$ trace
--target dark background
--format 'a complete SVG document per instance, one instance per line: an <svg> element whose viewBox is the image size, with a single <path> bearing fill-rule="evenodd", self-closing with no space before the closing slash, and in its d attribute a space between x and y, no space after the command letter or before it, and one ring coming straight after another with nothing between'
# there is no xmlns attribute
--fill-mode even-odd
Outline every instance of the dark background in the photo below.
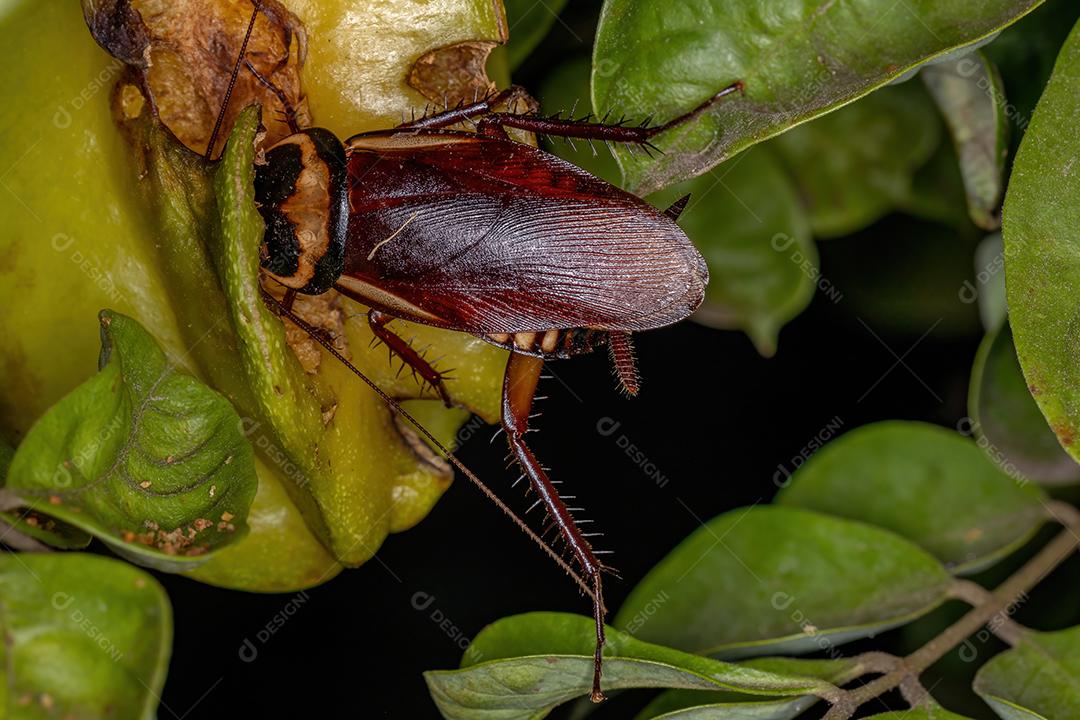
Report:
<svg viewBox="0 0 1080 720"><path fill-rule="evenodd" d="M893 215L851 238L820 243L822 273L845 297L837 304L818 292L810 308L782 330L777 356L764 360L741 333L709 329L690 322L637 336L644 390L632 401L617 393L605 354L556 363L540 391L548 397L530 440L538 455L605 536L596 545L609 551L623 579L606 581L607 601L613 615L637 580L703 521L737 506L769 501L777 489L773 476L829 424L842 423L842 432L883 419L925 420L952 428L965 415L969 372L981 332L975 308L958 300L963 281L973 281L972 252L977 236L956 236L942 252L940 233L920 221ZM498 618L535 609L590 613L590 605L565 575L472 487L459 478L426 520L412 530L389 538L375 560L310 591L290 619L263 644L256 636L295 596L231 593L173 576L160 576L174 604L176 638L160 718L331 716L415 718L438 717L422 679L422 671L457 666L464 641ZM556 62L589 49L574 38L591 38L598 3L575 3L514 80L534 88ZM504 442L487 443L495 428L477 433L459 456L518 510L528 506L503 464ZM1072 595L1059 589L1060 575L1076 573L1076 561L1037 590L1017 619L1038 628L1080 622ZM973 669L946 659L923 677L949 709L988 718L988 710L967 691ZM871 642L844 647L852 653L871 647L902 653L958 612L956 606ZM620 695L600 708L597 718L628 718L648 693ZM667 481L661 488L615 442L624 434ZM239 652L247 638L258 648L256 660L244 663ZM601 417L621 423L612 437L596 432ZM438 611L456 628L449 636L431 616ZM416 592L434 598L424 611L413 607ZM882 297L882 287L911 289Z"/></svg>

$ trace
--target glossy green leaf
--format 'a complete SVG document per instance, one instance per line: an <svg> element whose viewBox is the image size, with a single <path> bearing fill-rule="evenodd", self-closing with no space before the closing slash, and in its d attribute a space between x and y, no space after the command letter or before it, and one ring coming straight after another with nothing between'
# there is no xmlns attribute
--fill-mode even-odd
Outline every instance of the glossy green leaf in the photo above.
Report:
<svg viewBox="0 0 1080 720"><path fill-rule="evenodd" d="M728 691L682 690L669 690L660 694L636 716L635 720L751 720L790 720L818 702L818 698L811 696L798 697L766 698ZM742 662L740 666L773 672L819 678L837 686L845 684L859 675L858 663L852 658L829 660L808 660L788 658L760 658Z"/></svg>
<svg viewBox="0 0 1080 720"><path fill-rule="evenodd" d="M999 205L1004 189L1004 171L1008 148L1009 127L1006 112L1007 103L999 72L983 52L977 51L954 60L924 66L921 76L943 115L957 152L967 194L969 212L973 222L984 229L994 230L1000 227Z"/></svg>
<svg viewBox="0 0 1080 720"><path fill-rule="evenodd" d="M80 549L86 547L92 539L89 535L75 528L25 508L16 507L8 510L0 510L0 540L9 546L19 548L18 534L57 548L68 549ZM14 457L14 449L0 439L0 487L2 487L9 467Z"/></svg>
<svg viewBox="0 0 1080 720"><path fill-rule="evenodd" d="M38 514L51 516L102 539L120 553L137 562L168 570L178 570L203 561L207 553L229 544L246 531L245 519L256 489L252 448L242 433L240 419L226 399L193 378L176 370L148 333L129 317L103 310L100 371L59 402L35 424L17 450L4 489Z"/></svg>
<svg viewBox="0 0 1080 720"><path fill-rule="evenodd" d="M1052 76L1017 153L1005 201L1004 220L1005 259L1009 313L1015 345L1029 390L1058 438L1072 457L1080 459L1080 444L1076 443L1080 427L1080 355L1075 351L1080 333L1075 299L1080 291L1080 239L1075 231L1080 224L1080 136L1080 25L1074 28L1061 51Z"/></svg>
<svg viewBox="0 0 1080 720"><path fill-rule="evenodd" d="M993 658L978 671L973 688L994 710L1004 720L1055 720L1080 717L1080 626L1061 631L1045 633L1032 631L1025 634L1019 645Z"/></svg>
<svg viewBox="0 0 1080 720"><path fill-rule="evenodd" d="M993 563L1029 539L1045 518L1043 492L1021 477L1010 476L968 439L954 431L920 422L888 421L862 427L828 443L792 476L789 485L778 495L777 502L874 524L899 534L933 554L955 573L969 573Z"/></svg>
<svg viewBox="0 0 1080 720"><path fill-rule="evenodd" d="M239 541L211 555L206 562L188 572L188 576L202 582L226 588L254 592L296 592L326 582L339 574L344 569L310 531L299 514L290 510L293 506L283 486L285 482L271 464L256 455L255 469L259 479L258 489L247 518L249 532Z"/></svg>
<svg viewBox="0 0 1080 720"><path fill-rule="evenodd" d="M6 640L0 651L0 703L8 720L43 720L47 718L128 718L146 720L154 718L168 665L172 639L171 608L163 589L151 576L123 562L88 554L0 554L0 627Z"/></svg>
<svg viewBox="0 0 1080 720"><path fill-rule="evenodd" d="M739 3L709 0L609 0L604 4L594 50L593 105L638 117L651 114L661 123L688 111L734 81L745 83L744 95L725 98L696 120L664 134L657 143L666 153L653 159L634 159L620 151L619 158L631 188L645 193L699 174L749 146L853 100L901 76L926 61L991 35L1037 6L1039 0L993 0L989 2L915 0L884 8L872 0L838 3L825 0L806 0L779 5L761 0Z"/></svg>
<svg viewBox="0 0 1080 720"><path fill-rule="evenodd" d="M558 16L568 0L503 0L509 32L509 39L505 47L510 70L516 69L532 52L544 38L558 20Z"/></svg>
<svg viewBox="0 0 1080 720"><path fill-rule="evenodd" d="M734 510L710 520L676 547L635 587L612 624L642 639L697 653L736 657L782 652L799 653L832 648L845 641L870 635L924 615L942 602L953 579L936 559L901 537L875 527L793 507L759 506Z"/></svg>
<svg viewBox="0 0 1080 720"><path fill-rule="evenodd" d="M1002 464L1013 476L1028 478L1044 485L1064 485L1080 482L1080 465L1064 451L1046 422L1029 390L1022 374L1013 343L1012 332L1007 324L987 334L979 348L972 370L968 404L972 427L979 444L994 460Z"/></svg>
<svg viewBox="0 0 1080 720"><path fill-rule="evenodd" d="M26 507L0 511L0 542L7 537L8 528L53 547L64 549L84 549L92 539L90 535L76 528L35 512ZM0 488L4 485L9 468L14 457L15 449L0 439Z"/></svg>
<svg viewBox="0 0 1080 720"><path fill-rule="evenodd" d="M905 83L883 89L856 103L784 133L772 142L791 173L806 208L814 234L818 237L835 237L849 234L870 224L902 204L911 194L914 175L930 158L942 139L941 126L927 92L916 83Z"/></svg>
<svg viewBox="0 0 1080 720"><path fill-rule="evenodd" d="M648 198L662 208L688 193L691 199L678 221L703 255L709 267L710 279L704 302L692 319L713 327L744 330L762 355L770 356L775 352L781 326L800 313L809 303L818 284L833 298L841 295L820 274L817 252L794 188L770 148L753 148L727 164Z"/></svg>
<svg viewBox="0 0 1080 720"><path fill-rule="evenodd" d="M11 526L15 531L54 548L68 550L83 549L91 543L92 536L78 528L25 507L21 507L10 511L0 513L0 538L4 537L2 533L5 526Z"/></svg>
<svg viewBox="0 0 1080 720"><path fill-rule="evenodd" d="M501 619L481 631L464 654L460 670L425 672L429 690L444 717L456 720L542 718L556 706L589 693L592 678L593 626L590 618L562 613L530 613ZM603 689L608 690L651 687L723 690L770 696L796 696L828 694L834 686L818 678L757 669L726 663L647 643L610 628L605 653Z"/></svg>
<svg viewBox="0 0 1080 720"><path fill-rule="evenodd" d="M991 43L981 49L999 70L1008 93L1005 113L1012 127L1010 152L1014 153L1031 119L1032 114L1051 74L1059 51L1071 29L1080 18L1080 5L1067 2L1047 2L1005 30Z"/></svg>

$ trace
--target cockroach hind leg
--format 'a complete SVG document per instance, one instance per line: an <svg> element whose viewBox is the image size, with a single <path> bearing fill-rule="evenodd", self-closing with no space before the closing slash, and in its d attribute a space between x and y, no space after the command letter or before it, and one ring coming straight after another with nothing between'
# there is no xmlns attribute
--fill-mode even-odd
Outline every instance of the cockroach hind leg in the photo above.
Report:
<svg viewBox="0 0 1080 720"><path fill-rule="evenodd" d="M600 684L602 672L602 651L606 641L604 621L606 613L602 592L601 576L605 568L578 527L574 518L545 471L525 441L533 399L543 365L543 359L511 351L504 378L503 391L502 425L506 432L510 447L519 465L547 511L549 519L554 522L580 570L591 586L595 627L594 675L590 698L597 703L604 699Z"/></svg>

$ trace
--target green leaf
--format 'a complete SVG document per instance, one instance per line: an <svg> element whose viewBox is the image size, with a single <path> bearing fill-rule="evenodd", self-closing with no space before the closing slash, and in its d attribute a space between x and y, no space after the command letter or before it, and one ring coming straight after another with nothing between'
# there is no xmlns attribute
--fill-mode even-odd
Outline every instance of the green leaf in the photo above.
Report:
<svg viewBox="0 0 1080 720"><path fill-rule="evenodd" d="M1080 239L1075 231L1080 225L1080 140L1080 25L1075 26L1063 47L1052 75L1017 154L1006 197L1004 215L1005 258L1008 304L1015 345L1028 387L1059 440L1073 458L1080 458L1080 444L1075 443L1080 429L1080 356L1075 352L1080 335L1075 299L1080 292Z"/></svg>
<svg viewBox="0 0 1080 720"><path fill-rule="evenodd" d="M5 527L10 527L15 531L56 548L67 549L84 549L91 541L91 536L78 529L23 507L0 511L0 540L4 537ZM15 453L14 449L5 442L0 439L0 488L6 481L6 477Z"/></svg>
<svg viewBox="0 0 1080 720"><path fill-rule="evenodd" d="M1014 127L1011 137L1011 152L1015 152L1040 97L1052 72L1057 55L1069 32L1080 18L1080 5L1066 2L1049 2L1042 5L1013 25L1004 30L995 40L982 49L999 70L1008 93L1008 103L1005 109L1006 115Z"/></svg>
<svg viewBox="0 0 1080 720"><path fill-rule="evenodd" d="M594 627L591 618L563 613L530 613L502 619L483 629L464 654L461 670L425 672L429 690L444 717L459 720L482 718L515 719L542 718L556 706L588 693L591 687ZM758 695L783 696L825 695L835 691L834 686L818 678L755 669L701 657L644 642L610 627L605 652L603 689L608 690L649 687L725 690Z"/></svg>
<svg viewBox="0 0 1080 720"><path fill-rule="evenodd" d="M646 641L662 643L690 652L735 657L781 652L799 653L832 648L838 644L900 625L924 614L943 602L952 579L937 560L903 538L872 526L791 507L758 506L731 511L712 519L677 546L636 586L612 624Z"/></svg>
<svg viewBox="0 0 1080 720"><path fill-rule="evenodd" d="M503 0L509 32L509 41L505 44L510 71L514 70L526 59L549 32L566 4L567 0Z"/></svg>
<svg viewBox="0 0 1080 720"><path fill-rule="evenodd" d="M78 528L28 508L23 507L0 513L0 530L4 524L11 526L15 531L55 548L68 550L83 549L91 543L92 536Z"/></svg>
<svg viewBox="0 0 1080 720"><path fill-rule="evenodd" d="M814 235L818 237L836 237L846 235L870 224L902 204L911 195L914 175L930 158L941 141L941 126L927 92L915 82L882 89L852 105L786 132L772 142L795 179L796 187L806 207Z"/></svg>
<svg viewBox="0 0 1080 720"><path fill-rule="evenodd" d="M1026 542L1043 522L1045 495L1036 487L1009 475L968 439L951 430L919 422L889 421L861 427L827 444L793 475L789 485L779 495L776 502L879 525L915 543L940 559L953 573L969 573L986 567Z"/></svg>
<svg viewBox="0 0 1080 720"><path fill-rule="evenodd" d="M977 51L954 60L925 66L920 74L944 117L958 155L967 195L969 213L973 222L983 229L994 230L1000 227L999 205L1004 188L1004 170L1008 149L1009 126L1006 111L1007 104L1000 76L996 68L983 52Z"/></svg>
<svg viewBox="0 0 1080 720"><path fill-rule="evenodd" d="M808 305L819 282L825 291L839 297L837 290L821 277L816 249L794 188L770 148L753 148L728 164L648 198L662 208L688 193L691 200L678 221L706 259L711 277L703 304L692 318L711 327L745 330L761 354L769 357L775 352L780 328Z"/></svg>
<svg viewBox="0 0 1080 720"><path fill-rule="evenodd" d="M593 79L594 106L638 117L651 114L661 123L688 111L734 81L745 83L744 95L729 96L694 121L662 134L657 143L665 153L651 160L618 153L629 187L645 193L699 174L751 145L852 101L901 76L926 61L986 38L1039 5L1039 0L993 0L989 2L914 0L886 9L872 0L837 3L826 0L806 0L779 5L762 0L741 3L707 0L608 0L603 7L594 50Z"/></svg>
<svg viewBox="0 0 1080 720"><path fill-rule="evenodd" d="M812 696L764 699L760 697L728 691L684 690L668 690L658 696L636 716L634 720L650 720L656 718L686 720L787 720L800 714L817 702L818 698ZM740 663L740 666L782 674L790 674L819 678L835 685L844 685L861 673L857 662L851 658L832 660L809 660L786 658L760 658Z"/></svg>
<svg viewBox="0 0 1080 720"><path fill-rule="evenodd" d="M901 711L890 712L869 716L866 720L970 720L969 718L950 712L939 707L926 708L920 707Z"/></svg>
<svg viewBox="0 0 1080 720"><path fill-rule="evenodd" d="M972 370L969 394L969 413L978 444L1015 476L1022 476L1048 486L1080 483L1080 465L1064 451L1046 422L1030 392L1022 374L1013 343L1012 332L1007 324L988 334L979 347Z"/></svg>
<svg viewBox="0 0 1080 720"><path fill-rule="evenodd" d="M171 608L162 587L149 575L123 562L88 554L0 554L0 626L5 640L0 667L0 679L10 720L28 720L42 718L154 718L168 665L172 639Z"/></svg>
<svg viewBox="0 0 1080 720"><path fill-rule="evenodd" d="M256 489L252 449L242 433L240 420L227 400L193 378L177 371L149 334L131 318L103 310L100 371L59 402L35 424L17 450L5 488L31 510L63 521L99 538L133 561L173 572L204 561L207 554L235 540L246 531L245 519Z"/></svg>
<svg viewBox="0 0 1080 720"><path fill-rule="evenodd" d="M1080 626L1060 631L1045 633L1032 631L1025 633L1020 643L1015 647L993 658L979 670L974 682L974 689L994 710L1004 720L1054 720L1080 717Z"/></svg>

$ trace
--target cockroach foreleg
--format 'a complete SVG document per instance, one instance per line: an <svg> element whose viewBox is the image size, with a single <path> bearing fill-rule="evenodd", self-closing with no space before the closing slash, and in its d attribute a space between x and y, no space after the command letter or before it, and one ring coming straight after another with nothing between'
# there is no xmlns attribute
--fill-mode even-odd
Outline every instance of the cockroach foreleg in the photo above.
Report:
<svg viewBox="0 0 1080 720"><path fill-rule="evenodd" d="M650 139L672 128L690 121L704 113L723 98L744 89L743 81L737 81L721 90L691 110L660 125L651 126L647 125L634 126L621 123L587 122L525 114L494 112L485 115L479 123L481 131L485 125L494 124L515 128L543 135L644 145L648 145Z"/></svg>
<svg viewBox="0 0 1080 720"><path fill-rule="evenodd" d="M444 111L402 123L397 128L402 129L435 129L444 128L464 122L469 122L495 112L494 108L512 99L518 90L512 87L486 98L454 108L449 108Z"/></svg>
<svg viewBox="0 0 1080 720"><path fill-rule="evenodd" d="M596 632L594 659L594 673L591 698L595 703L605 699L600 687L602 668L602 651L605 641L604 620L606 613L602 595L601 574L605 568L597 559L592 547L584 536L544 470L525 442L529 418L537 385L543 365L542 359L511 351L504 378L503 393L502 424L512 451L547 511L551 520L555 524L593 590L593 610Z"/></svg>
<svg viewBox="0 0 1080 720"><path fill-rule="evenodd" d="M426 360L406 341L387 327L388 323L396 318L375 309L370 309L368 315L368 321L371 329L375 336L381 340L425 381L435 389L447 407L452 407L450 396L445 386L443 374L438 371Z"/></svg>

